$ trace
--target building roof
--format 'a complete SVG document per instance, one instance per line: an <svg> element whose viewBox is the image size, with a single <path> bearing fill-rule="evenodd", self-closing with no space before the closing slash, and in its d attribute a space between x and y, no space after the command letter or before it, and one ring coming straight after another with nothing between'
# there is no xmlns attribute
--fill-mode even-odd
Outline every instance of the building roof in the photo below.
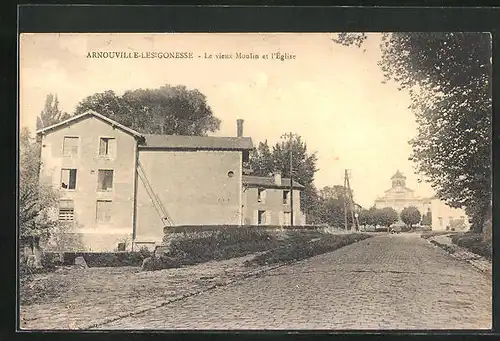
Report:
<svg viewBox="0 0 500 341"><path fill-rule="evenodd" d="M93 116L102 120L113 126L118 128L134 136L142 138L143 136L142 134L119 123L107 117L92 110L88 110L83 113L78 115L73 116L68 119L50 126L37 130L36 133L37 135L46 133L50 131L74 122L88 116Z"/></svg>
<svg viewBox="0 0 500 341"><path fill-rule="evenodd" d="M250 150L254 147L251 138L247 137L224 137L202 136L163 135L145 134L144 133L145 143L139 146L142 149L184 149L207 150Z"/></svg>
<svg viewBox="0 0 500 341"><path fill-rule="evenodd" d="M405 178L406 180L406 178L398 169L397 171L391 178L391 179L400 178Z"/></svg>
<svg viewBox="0 0 500 341"><path fill-rule="evenodd" d="M274 177L265 177L257 176L243 175L242 180L244 184L253 187L279 188L290 188L290 178L281 178L281 185L276 185ZM293 189L303 189L304 186L297 182L293 180Z"/></svg>
<svg viewBox="0 0 500 341"><path fill-rule="evenodd" d="M144 140L139 148L154 149L193 149L198 150L202 149L209 150L249 150L253 149L253 144L251 138L247 137L219 137L197 136L167 135L142 134L119 123L107 117L92 110L88 110L80 115L75 115L68 119L58 123L41 129L36 132L37 134L44 134L52 130L72 123L89 116L93 116L104 121L112 126L120 129L134 136Z"/></svg>

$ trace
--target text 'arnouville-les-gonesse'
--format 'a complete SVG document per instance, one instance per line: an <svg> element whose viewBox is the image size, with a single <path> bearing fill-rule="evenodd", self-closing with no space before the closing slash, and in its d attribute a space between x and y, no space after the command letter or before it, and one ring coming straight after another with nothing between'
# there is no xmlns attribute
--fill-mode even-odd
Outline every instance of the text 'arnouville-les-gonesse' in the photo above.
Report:
<svg viewBox="0 0 500 341"><path fill-rule="evenodd" d="M247 59L257 60L261 59L266 60L278 60L282 61L287 60L292 60L296 59L296 54L278 52L258 54L253 52L249 53L244 53L238 52L233 54L231 53L208 53L206 52L200 55L196 55L192 52L140 52L100 51L98 52L88 52L86 58L105 59L180 59L193 59L198 58L219 60L238 59Z"/></svg>

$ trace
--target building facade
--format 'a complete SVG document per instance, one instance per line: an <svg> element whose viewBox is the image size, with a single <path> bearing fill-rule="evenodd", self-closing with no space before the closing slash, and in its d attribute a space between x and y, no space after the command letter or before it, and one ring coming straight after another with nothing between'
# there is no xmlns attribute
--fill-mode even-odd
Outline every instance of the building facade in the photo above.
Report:
<svg viewBox="0 0 500 341"><path fill-rule="evenodd" d="M242 136L242 121L238 121L238 137L204 137L152 135L141 134L93 111L92 110L36 132L41 145L41 162L40 181L51 184L60 194L59 210L55 213L68 229L69 233L79 237L80 244L73 247L85 251L109 251L117 248L118 244L127 241L131 245L154 245L161 242L164 227L184 225L238 225L243 220L242 165L253 147L251 139Z"/></svg>
<svg viewBox="0 0 500 341"><path fill-rule="evenodd" d="M243 225L259 225L288 226L292 224L292 214L293 216L293 225L299 226L307 224L305 215L301 212L300 201L301 192L305 187L294 180L292 188L289 178L282 178L280 173L276 173L273 177L263 177L243 175L243 213Z"/></svg>
<svg viewBox="0 0 500 341"><path fill-rule="evenodd" d="M417 208L421 214L430 214L431 220L431 226L433 230L460 229L467 229L469 225L468 219L463 209L452 208L441 200L435 197L427 198L422 198L415 195L414 191L406 186L406 178L399 170L391 177L392 187L385 191L384 195L375 200L375 207L380 208L389 207L394 208L399 215L404 208L412 206Z"/></svg>

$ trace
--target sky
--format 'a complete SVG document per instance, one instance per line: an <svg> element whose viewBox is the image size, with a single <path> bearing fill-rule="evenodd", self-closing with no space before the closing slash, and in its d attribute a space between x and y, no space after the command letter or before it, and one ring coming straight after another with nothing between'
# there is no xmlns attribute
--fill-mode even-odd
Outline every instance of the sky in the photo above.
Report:
<svg viewBox="0 0 500 341"><path fill-rule="evenodd" d="M47 94L57 94L62 110L72 114L80 100L95 93L113 89L119 96L126 90L157 88L165 84L184 85L190 89L197 89L205 95L214 115L223 121L216 136L236 136L236 119L244 119L244 135L251 137L255 145L267 139L272 146L286 132L298 133L307 144L308 151L317 153L319 170L315 176L315 187L342 185L344 170L348 168L355 201L365 207L372 206L375 199L391 186L390 177L399 169L407 178L407 186L415 190L416 196L430 196L434 193L426 182L418 183L412 162L408 160L412 148L407 142L415 136L417 127L414 115L408 108L410 103L408 93L398 90L395 83L382 84L383 76L377 63L380 59L379 34L371 34L362 48L342 46L331 41L336 33L218 34L124 34L22 34L20 44L20 126L36 130L36 119L43 107ZM193 59L87 58L89 52L184 52L193 53ZM279 52L296 58L282 61L274 59L234 59L237 52L244 54L267 55ZM216 59L217 53L232 54L233 59ZM211 53L212 59L204 58Z"/></svg>

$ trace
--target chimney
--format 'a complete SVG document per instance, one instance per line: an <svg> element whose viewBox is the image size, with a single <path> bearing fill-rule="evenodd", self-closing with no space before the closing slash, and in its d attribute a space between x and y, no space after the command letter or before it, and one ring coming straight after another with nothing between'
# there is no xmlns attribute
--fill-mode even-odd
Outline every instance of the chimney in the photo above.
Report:
<svg viewBox="0 0 500 341"><path fill-rule="evenodd" d="M244 120L242 119L238 119L237 122L237 137L243 137L243 124Z"/></svg>
<svg viewBox="0 0 500 341"><path fill-rule="evenodd" d="M281 186L282 184L281 173L280 171L276 171L274 174L274 179L275 185Z"/></svg>

